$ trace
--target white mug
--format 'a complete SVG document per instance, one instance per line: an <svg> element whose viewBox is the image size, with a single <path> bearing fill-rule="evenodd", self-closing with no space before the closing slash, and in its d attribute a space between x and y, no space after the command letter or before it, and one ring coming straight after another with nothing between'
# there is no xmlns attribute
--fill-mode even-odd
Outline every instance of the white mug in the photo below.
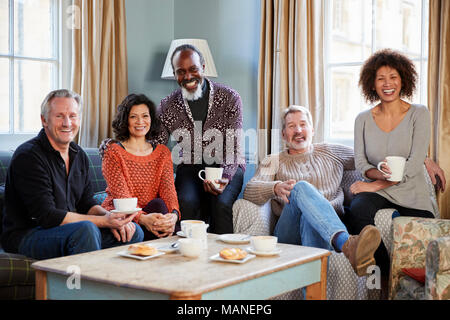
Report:
<svg viewBox="0 0 450 320"><path fill-rule="evenodd" d="M206 167L205 170L200 170L198 174L199 178L204 181L204 180L208 180L212 182L217 189L219 189L221 184L215 183L215 180L220 179L222 178L223 170L223 168L210 167ZM201 174L203 174L201 173L205 172L205 178L203 178Z"/></svg>
<svg viewBox="0 0 450 320"><path fill-rule="evenodd" d="M391 176L386 180L395 182L404 180L403 179L403 175L406 162L406 158L398 156L389 156L387 157L386 158L386 162L382 161L383 162L378 163L377 168L380 172L384 173L386 173L381 170L381 166L382 164L386 164L389 168L391 172Z"/></svg>
<svg viewBox="0 0 450 320"><path fill-rule="evenodd" d="M195 258L199 256L203 250L202 243L203 242L199 239L191 238L183 238L185 239L180 239L178 240L179 244L179 249L182 255L187 256L185 257Z"/></svg>
<svg viewBox="0 0 450 320"><path fill-rule="evenodd" d="M115 208L118 212L125 212L130 211L136 209L137 205L137 198L124 198L120 199L113 199L113 203Z"/></svg>

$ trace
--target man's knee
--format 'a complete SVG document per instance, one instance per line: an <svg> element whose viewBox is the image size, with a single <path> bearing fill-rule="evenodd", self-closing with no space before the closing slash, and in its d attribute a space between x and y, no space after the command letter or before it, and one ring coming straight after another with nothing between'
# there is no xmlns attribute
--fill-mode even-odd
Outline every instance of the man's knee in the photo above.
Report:
<svg viewBox="0 0 450 320"><path fill-rule="evenodd" d="M82 222L78 222L74 223L74 230L71 236L74 237L89 237L97 239L101 239L101 234L99 228L93 223L89 221L80 221Z"/></svg>

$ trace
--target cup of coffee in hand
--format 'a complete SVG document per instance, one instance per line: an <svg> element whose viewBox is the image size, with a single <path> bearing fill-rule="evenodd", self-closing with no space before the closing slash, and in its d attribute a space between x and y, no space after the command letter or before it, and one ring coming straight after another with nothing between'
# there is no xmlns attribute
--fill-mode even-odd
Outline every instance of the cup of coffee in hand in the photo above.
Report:
<svg viewBox="0 0 450 320"><path fill-rule="evenodd" d="M216 189L218 189L220 188L220 184L216 183L215 180L220 179L222 178L223 170L223 168L210 167L206 167L204 170L200 170L198 174L199 178L204 181L204 180L208 180L212 182ZM205 173L205 178L202 177L202 173Z"/></svg>
<svg viewBox="0 0 450 320"><path fill-rule="evenodd" d="M127 212L135 210L137 207L137 198L123 198L121 199L113 199L113 203L116 211L119 212Z"/></svg>
<svg viewBox="0 0 450 320"><path fill-rule="evenodd" d="M386 180L394 182L402 181L403 179L404 170L406 162L406 158L399 156L388 156L385 161L378 163L377 168L382 173L386 174L385 172L381 170L381 166L384 164L388 166L391 172L391 176Z"/></svg>

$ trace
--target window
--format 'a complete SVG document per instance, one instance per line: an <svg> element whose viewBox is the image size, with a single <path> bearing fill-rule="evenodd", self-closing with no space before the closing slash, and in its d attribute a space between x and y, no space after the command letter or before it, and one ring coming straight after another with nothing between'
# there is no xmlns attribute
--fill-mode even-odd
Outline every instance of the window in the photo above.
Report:
<svg viewBox="0 0 450 320"><path fill-rule="evenodd" d="M331 142L342 143L353 147L353 133L354 121L358 113L371 107L364 100L358 85L360 69L366 59L377 50L385 48L391 48L407 55L415 63L419 78L417 90L411 102L427 105L427 70L428 48L428 0L330 0L326 2L325 42L325 140Z"/></svg>
<svg viewBox="0 0 450 320"><path fill-rule="evenodd" d="M16 134L35 133L41 129L40 114L40 105L48 92L59 87L61 83L60 18L60 0L0 0L0 134Z"/></svg>

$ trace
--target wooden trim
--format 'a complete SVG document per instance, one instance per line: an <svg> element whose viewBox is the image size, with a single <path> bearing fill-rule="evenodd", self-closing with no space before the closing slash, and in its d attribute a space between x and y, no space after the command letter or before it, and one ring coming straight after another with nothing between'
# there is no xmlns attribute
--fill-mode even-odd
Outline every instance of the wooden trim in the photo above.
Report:
<svg viewBox="0 0 450 320"><path fill-rule="evenodd" d="M35 275L35 285L36 283L35 290L36 300L47 300L47 275L46 271L36 270Z"/></svg>
<svg viewBox="0 0 450 320"><path fill-rule="evenodd" d="M176 292L172 294L171 293L170 300L201 300L202 298L202 294L194 294L187 292Z"/></svg>
<svg viewBox="0 0 450 320"><path fill-rule="evenodd" d="M326 256L321 258L321 273L320 282L311 285L306 288L306 299L309 300L326 300L327 275L327 263L328 257Z"/></svg>

